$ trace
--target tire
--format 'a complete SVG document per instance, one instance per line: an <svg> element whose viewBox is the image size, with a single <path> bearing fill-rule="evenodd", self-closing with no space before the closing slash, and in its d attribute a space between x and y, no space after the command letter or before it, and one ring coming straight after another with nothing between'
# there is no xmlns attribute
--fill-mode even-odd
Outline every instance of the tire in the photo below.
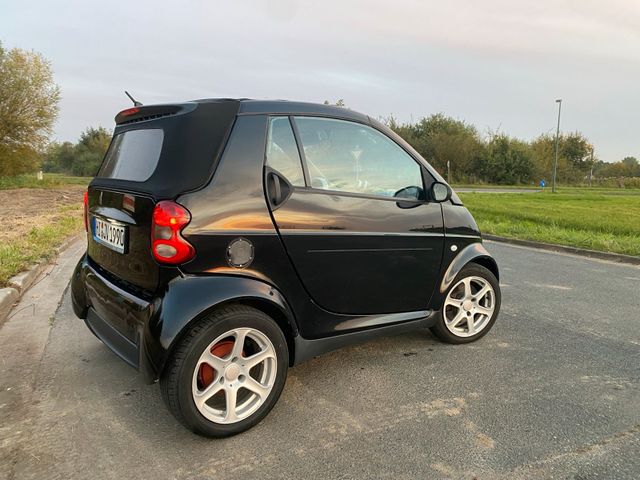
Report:
<svg viewBox="0 0 640 480"><path fill-rule="evenodd" d="M461 344L473 342L486 335L493 326L499 314L501 303L501 294L498 281L492 272L479 264L469 263L458 273L445 295L445 300L436 322L431 328L432 333L442 341L453 344ZM480 293L487 284L491 289L480 298L476 298L474 294ZM466 284L469 280L471 295L467 295ZM464 299L471 300L468 304Z"/></svg>
<svg viewBox="0 0 640 480"><path fill-rule="evenodd" d="M189 330L174 350L160 379L160 384L163 400L174 417L187 428L197 434L208 437L225 437L240 433L259 423L275 405L285 384L289 360L287 341L282 331L275 321L263 312L247 306L235 305L221 308L200 321ZM250 364L258 360L258 353L266 358L252 368ZM205 401L208 395L217 390L219 391Z"/></svg>

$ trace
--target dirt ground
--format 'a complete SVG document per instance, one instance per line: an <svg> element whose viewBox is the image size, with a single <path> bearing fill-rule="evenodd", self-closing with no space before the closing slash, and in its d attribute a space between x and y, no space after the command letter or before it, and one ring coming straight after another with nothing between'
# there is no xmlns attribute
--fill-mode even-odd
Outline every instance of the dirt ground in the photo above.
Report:
<svg viewBox="0 0 640 480"><path fill-rule="evenodd" d="M83 193L86 187L79 185L68 185L64 187L51 189L28 189L30 188L7 190L0 190L0 211L4 219L11 219L11 229L0 229L0 243L9 242L26 234L34 227L50 224L62 216L82 212L83 204Z"/></svg>

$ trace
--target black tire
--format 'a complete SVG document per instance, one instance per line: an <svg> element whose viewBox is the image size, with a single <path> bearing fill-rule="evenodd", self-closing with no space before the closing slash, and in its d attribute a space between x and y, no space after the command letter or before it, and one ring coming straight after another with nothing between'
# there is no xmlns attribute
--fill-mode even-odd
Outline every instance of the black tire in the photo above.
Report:
<svg viewBox="0 0 640 480"><path fill-rule="evenodd" d="M432 333L442 341L453 344L463 344L473 342L481 338L488 333L493 326L499 314L501 303L501 294L498 280L492 272L479 264L469 263L458 274L445 294L445 298L459 281L464 278L471 276L481 277L490 283L495 293L495 308L492 317L483 329L475 335L467 337L460 337L451 332L446 326L442 309L437 315L437 321L431 328Z"/></svg>
<svg viewBox="0 0 640 480"><path fill-rule="evenodd" d="M263 312L251 307L240 305L222 307L200 321L189 330L174 350L160 379L160 384L163 400L174 417L187 428L197 434L208 437L226 437L240 433L256 425L266 416L276 403L285 384L289 361L287 341L281 329L276 322ZM214 422L204 417L194 403L192 389L194 370L201 355L212 341L230 330L243 327L255 329L266 335L273 345L277 362L275 382L268 396L262 405L250 416L235 423L226 424Z"/></svg>

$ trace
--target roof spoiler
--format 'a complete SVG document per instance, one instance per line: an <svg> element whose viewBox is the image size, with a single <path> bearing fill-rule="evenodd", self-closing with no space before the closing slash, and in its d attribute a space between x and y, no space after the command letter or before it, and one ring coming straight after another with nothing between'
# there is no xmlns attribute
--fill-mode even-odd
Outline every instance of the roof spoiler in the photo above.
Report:
<svg viewBox="0 0 640 480"><path fill-rule="evenodd" d="M136 106L120 111L115 117L115 121L116 125L120 125L150 120L162 117L169 116L191 112L197 107L196 103L190 102L192 103L178 104L172 104L140 106Z"/></svg>

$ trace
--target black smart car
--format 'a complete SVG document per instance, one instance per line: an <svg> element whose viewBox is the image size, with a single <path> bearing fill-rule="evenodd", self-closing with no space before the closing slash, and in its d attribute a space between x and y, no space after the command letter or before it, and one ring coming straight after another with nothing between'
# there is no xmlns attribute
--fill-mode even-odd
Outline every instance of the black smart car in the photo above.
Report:
<svg viewBox="0 0 640 480"><path fill-rule="evenodd" d="M426 328L448 343L467 343L484 336L496 321L501 301L496 263L483 246L476 222L441 176L411 147L387 127L369 117L344 108L304 103L239 99L210 99L177 104L133 107L118 113L112 143L85 197L85 223L88 234L87 253L78 264L72 280L73 308L97 337L150 382L159 380L164 401L179 421L198 434L215 437L236 434L258 423L274 406L284 386L288 367L327 351L378 336Z"/></svg>

